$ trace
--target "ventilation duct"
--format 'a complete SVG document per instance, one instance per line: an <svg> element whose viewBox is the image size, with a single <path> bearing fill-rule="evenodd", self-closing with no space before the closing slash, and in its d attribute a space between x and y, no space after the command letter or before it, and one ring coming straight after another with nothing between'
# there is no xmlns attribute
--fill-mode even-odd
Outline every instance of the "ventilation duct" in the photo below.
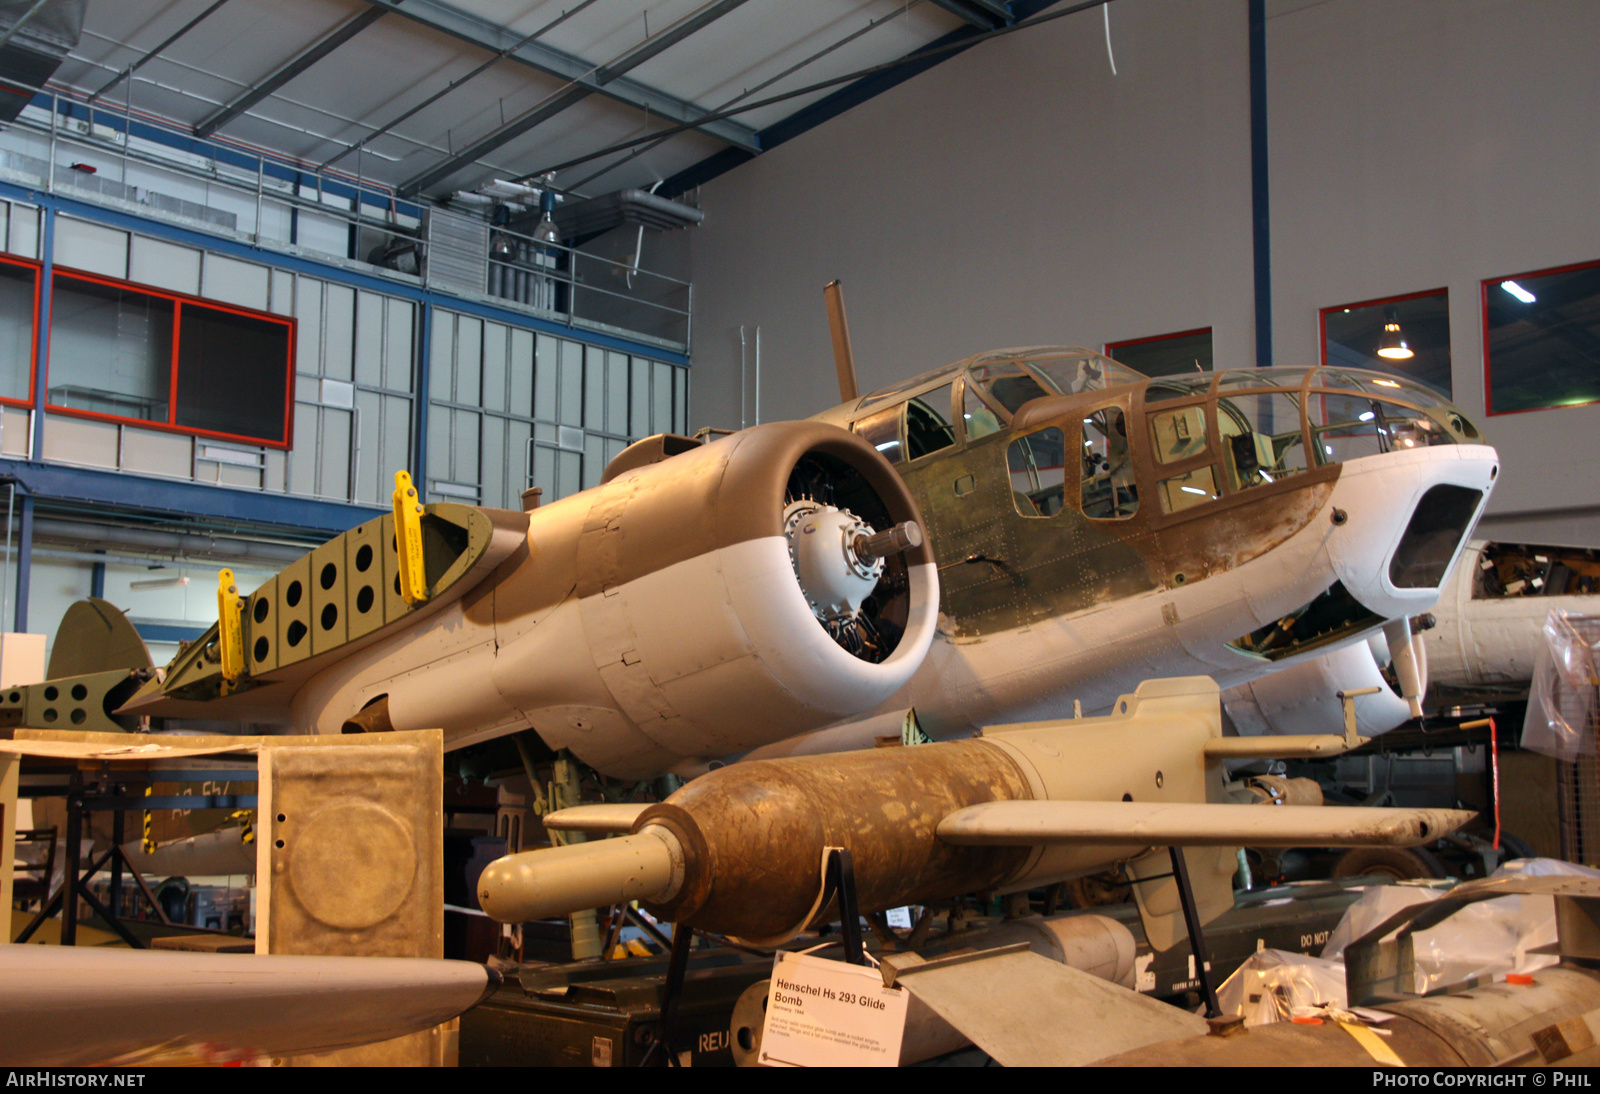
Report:
<svg viewBox="0 0 1600 1094"><path fill-rule="evenodd" d="M694 207L635 188L622 190L597 197L564 204L554 211L554 220L564 240L589 239L623 225L636 225L658 230L677 229L699 224L704 218L704 213ZM514 231L529 231L513 222Z"/></svg>
<svg viewBox="0 0 1600 1094"><path fill-rule="evenodd" d="M87 0L55 0L40 7L32 0L0 0L0 35L8 38L0 48L0 77L8 82L0 83L0 124L14 121L31 99L31 89L42 88L80 38Z"/></svg>

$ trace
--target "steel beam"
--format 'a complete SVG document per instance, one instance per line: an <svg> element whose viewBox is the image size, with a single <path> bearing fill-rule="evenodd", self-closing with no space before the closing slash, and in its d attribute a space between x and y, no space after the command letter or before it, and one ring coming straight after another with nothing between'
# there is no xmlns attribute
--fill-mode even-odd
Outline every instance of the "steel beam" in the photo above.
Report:
<svg viewBox="0 0 1600 1094"><path fill-rule="evenodd" d="M194 129L195 136L202 140L311 67L385 14L381 8L372 8L356 15L252 86L246 93L219 108L200 122Z"/></svg>
<svg viewBox="0 0 1600 1094"><path fill-rule="evenodd" d="M982 30L989 30L999 26L1009 25L1015 21L1007 3L1001 3L994 0L931 0L935 5L960 18Z"/></svg>
<svg viewBox="0 0 1600 1094"><path fill-rule="evenodd" d="M154 58L225 4L229 0L216 0L211 5L158 45L127 66L108 82L88 97L88 102L92 103L143 65Z"/></svg>
<svg viewBox="0 0 1600 1094"><path fill-rule="evenodd" d="M495 54L509 49L508 59L584 89L585 94L596 92L674 124L688 124L714 138L755 154L761 146L753 128L724 119L694 124L712 111L624 77L624 73L744 1L730 0L712 5L667 31L662 32L609 65L598 68L584 60L533 41L517 47L518 37L514 32L433 0L366 0L370 3ZM412 193L429 184L411 182Z"/></svg>

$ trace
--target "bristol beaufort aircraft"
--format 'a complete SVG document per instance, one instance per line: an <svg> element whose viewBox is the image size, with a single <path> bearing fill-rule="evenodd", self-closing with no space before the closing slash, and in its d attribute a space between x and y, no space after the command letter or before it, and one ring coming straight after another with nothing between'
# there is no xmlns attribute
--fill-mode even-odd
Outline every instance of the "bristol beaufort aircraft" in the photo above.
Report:
<svg viewBox="0 0 1600 1094"><path fill-rule="evenodd" d="M1225 687L1320 658L1386 629L1403 686L1410 639L1405 620L1431 606L1492 489L1498 457L1461 412L1425 387L1398 377L1345 369L1249 369L1149 379L1089 350L1049 347L988 352L798 422L767 424L707 441L663 435L638 442L616 458L598 487L523 513L400 497L398 516L371 521L321 546L245 597L224 597L223 621L140 686L113 671L54 681L58 703L24 689L0 696L0 715L15 724L111 728L141 719L234 719L306 732L444 727L451 748L528 728L603 773L632 779L674 769L689 775L729 755L855 748L900 727L909 711L932 738L964 737L982 726L1105 711L1144 678L1209 674Z"/></svg>
<svg viewBox="0 0 1600 1094"><path fill-rule="evenodd" d="M223 572L219 623L161 671L77 655L76 676L0 693L0 724L126 729L183 719L234 720L316 734L442 727L451 749L528 729L607 776L696 775L731 757L747 760L695 779L660 806L547 819L547 826L630 832L629 837L509 857L484 875L484 908L510 921L637 897L669 918L753 937L781 937L809 919L822 847L856 846L863 911L980 890L1025 888L1130 860L1151 941L1175 938L1176 892L1151 865L1153 846L1210 849L1196 873L1203 916L1231 905L1232 846L1427 842L1467 819L1449 811L1252 808L1226 783L1225 758L1325 754L1360 742L1353 709L1342 736L1290 735L1265 744L1223 737L1217 687L1309 665L1331 679L1371 656L1369 639L1384 633L1407 701L1421 696L1407 619L1431 605L1489 497L1498 458L1462 413L1428 389L1400 378L1344 369L1248 369L1149 379L1089 350L1047 347L987 352L803 421L767 424L710 439L662 435L637 442L614 459L596 488L523 512L420 501L401 473L393 513L337 536L243 597ZM122 649L130 628L110 604L87 602L56 647ZM904 759L800 754L859 747L910 722L947 743L905 750ZM728 870L767 862L746 897ZM789 848L783 902L775 898L777 846Z"/></svg>

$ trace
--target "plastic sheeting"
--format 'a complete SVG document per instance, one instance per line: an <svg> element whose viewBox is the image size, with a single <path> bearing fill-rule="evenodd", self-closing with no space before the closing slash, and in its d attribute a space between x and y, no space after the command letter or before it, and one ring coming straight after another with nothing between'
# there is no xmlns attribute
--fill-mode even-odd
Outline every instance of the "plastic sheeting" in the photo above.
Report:
<svg viewBox="0 0 1600 1094"><path fill-rule="evenodd" d="M1536 659L1521 741L1521 747L1570 762L1599 751L1596 737L1597 697L1600 693L1600 673L1597 669L1597 649L1600 645L1600 617L1551 610L1542 629L1544 641Z"/></svg>
<svg viewBox="0 0 1600 1094"><path fill-rule="evenodd" d="M1433 883L1372 886L1344 914L1319 957L1264 949L1248 960L1218 988L1219 1004L1226 1013L1242 1013L1250 1026L1285 1021L1318 1009L1344 1010L1347 1006L1343 957L1345 947L1403 908L1437 899L1449 889ZM1548 896L1512 896L1470 904L1432 929L1414 933L1415 991L1420 994L1469 980L1498 978L1510 973L1526 973L1558 963L1555 955L1530 952L1557 940L1553 901ZM1534 859L1506 862L1494 875L1600 877L1600 871L1551 859Z"/></svg>

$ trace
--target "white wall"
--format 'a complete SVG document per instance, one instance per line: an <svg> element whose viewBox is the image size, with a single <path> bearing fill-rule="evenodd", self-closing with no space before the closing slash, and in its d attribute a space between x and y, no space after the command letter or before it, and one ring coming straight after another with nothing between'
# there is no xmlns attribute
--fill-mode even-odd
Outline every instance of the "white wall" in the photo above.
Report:
<svg viewBox="0 0 1600 1094"><path fill-rule="evenodd" d="M837 401L820 288L833 277L844 280L863 390L989 348L1047 342L1089 345L1211 325L1218 365L1253 365L1247 11L1244 0L1116 0L1110 15L1118 76L1109 74L1101 12L1087 11L975 48L704 186L705 225L688 233L696 300L694 424L736 425L754 416L750 398L741 410L738 326L762 326L762 419L810 414ZM1267 28L1275 364L1308 365L1318 361L1318 308L1404 292L1449 287L1455 397L1501 450L1505 469L1485 529L1495 535L1600 542L1600 490L1589 473L1600 443L1600 406L1483 418L1480 280L1600 256L1600 221L1591 208L1600 176L1600 23L1593 0L1273 0Z"/></svg>

